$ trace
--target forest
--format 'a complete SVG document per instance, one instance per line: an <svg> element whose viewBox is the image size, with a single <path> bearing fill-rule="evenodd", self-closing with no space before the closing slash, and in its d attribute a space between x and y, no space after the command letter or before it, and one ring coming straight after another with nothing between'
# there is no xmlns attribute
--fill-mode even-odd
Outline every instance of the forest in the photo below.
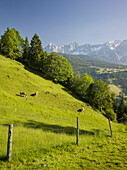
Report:
<svg viewBox="0 0 127 170"><path fill-rule="evenodd" d="M86 73L92 76L94 80L95 81L100 79L107 83L108 84L113 84L120 87L125 96L127 96L127 73L127 65L116 64L103 61L87 56L83 55L77 55L63 54L63 55L71 64L73 68L74 73L76 73L76 71L79 71L81 75L85 73Z"/></svg>
<svg viewBox="0 0 127 170"><path fill-rule="evenodd" d="M116 103L116 97L115 93L111 92L108 85L105 80L97 79L97 77L95 81L91 75L95 77L94 73L99 69L93 67L89 69L86 67L87 70L83 72L80 70L84 69L84 65L82 63L82 56L80 56L80 60L75 57L75 60L70 60L68 56L68 60L60 54L53 52L50 54L43 50L42 43L36 32L29 43L27 35L24 41L19 32L13 28L7 28L4 34L5 35L1 35L0 44L0 54L13 60L16 60L24 64L25 67L31 68L39 71L44 78L51 80L56 83L60 83L67 88L77 95L78 98L91 105L94 109L98 111L106 117L111 119L112 121L116 121L124 123L127 122L127 104L124 100L123 93L121 98L120 103ZM77 60L81 61L75 71L73 73L73 68ZM124 67L124 66L118 65L118 67ZM118 84L117 83L114 78L114 83ZM95 59L92 66L94 67ZM119 73L115 74L119 77ZM88 62L90 57L87 57ZM88 66L89 62L85 64ZM105 63L99 62L103 65ZM124 79L125 75L123 71ZM100 65L98 62L98 66Z"/></svg>

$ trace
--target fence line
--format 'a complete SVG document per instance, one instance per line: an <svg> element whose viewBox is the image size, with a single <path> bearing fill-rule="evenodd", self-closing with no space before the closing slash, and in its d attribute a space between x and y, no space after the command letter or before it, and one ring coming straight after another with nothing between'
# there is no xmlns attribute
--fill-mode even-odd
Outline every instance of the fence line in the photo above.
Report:
<svg viewBox="0 0 127 170"><path fill-rule="evenodd" d="M59 143L61 144L64 137L63 135L67 133L68 134L72 134L74 138L74 134L76 138L76 144L79 145L79 135L81 134L96 135L94 134L98 132L81 130L79 128L79 119L77 116L77 128L76 126L76 122L67 120L67 122L72 122L70 123L74 122L75 124L75 126L73 127L67 127L63 128L65 127L55 129L53 128L46 129L43 130L44 127L45 129L45 126L41 129L41 128L41 126L38 128L37 129L39 130L40 128L44 133L45 132L55 132L61 134L61 135L59 139L57 139L58 136L56 136L56 139L53 141L57 141L56 142L55 144L50 142L50 139L48 139L48 134L47 136L43 138L44 140L47 140L47 143L45 143L45 147L48 146L55 145ZM19 148L20 146L24 146L22 149L22 150L26 149L24 150L30 150L31 147L32 149L37 145L37 141L39 145L44 142L38 141L36 140L38 140L37 136L39 135L40 136L41 131L38 131L37 132L35 136L35 132L31 133L26 132L26 130L25 128L25 133L24 131L23 133L24 129L21 129L22 133L14 133L14 142L15 140L14 144L15 148L17 148L19 144ZM30 142L31 142L30 145L28 145L28 148L25 148L27 145L25 146L24 145L25 142L28 142L27 144L29 143L29 138L28 140L29 136L30 135L36 137L32 139L35 139L32 143L32 140ZM27 136L25 137L26 141L24 140L20 141L20 139L18 143L18 139L20 138L15 137L18 136ZM13 126L15 127L19 127L21 126L15 125ZM0 136L8 136L5 134L1 135ZM9 154L8 155L8 160L10 160L10 158ZM35 129L33 124L33 129L37 130L36 129L36 126ZM65 121L67 119L61 119ZM37 147L35 148L40 148L41 146ZM42 137L39 137L40 140L41 138L42 140ZM70 133L68 132L65 131L70 131ZM110 127L111 129L111 125L110 123ZM9 143L9 139L8 139L8 143ZM7 153L10 153L9 152L8 150ZM10 142L11 144L12 142L12 141ZM71 140L73 139L72 137ZM1 145L2 147L2 142ZM81 124L83 124L82 122ZM9 138L9 136L7 137ZM52 138L53 139L53 135ZM65 141L67 141L66 139ZM7 149L9 150L9 148ZM58 126L59 128L59 125ZM61 130L61 133L60 132ZM99 135L99 132L98 133ZM69 136L68 137L69 139ZM59 140L60 139L60 142Z"/></svg>
<svg viewBox="0 0 127 170"><path fill-rule="evenodd" d="M55 131L60 131L69 130L76 131L77 127L76 126L76 121L74 122L75 121L71 121L67 120L67 122L71 122L75 123L75 127L70 127L64 128L64 127L56 129L52 128L46 129L44 129L44 131L54 132ZM20 134L18 133L13 134L15 135L24 135L28 134L29 135L33 135L33 133L30 133L25 132L21 133ZM81 134L85 134L82 132L81 133L82 129L81 131L79 129L79 133ZM0 135L1 136L7 136L7 134L2 134L4 135ZM80 125L84 125L84 123L80 122ZM19 127L19 125L14 125L14 127ZM89 126L93 126L93 124L89 124ZM41 130L43 131L43 128L40 127ZM60 120L65 120L66 122L66 119L62 119ZM26 128L30 129L27 127L26 127ZM111 124L111 123L110 122L110 124ZM33 126L34 128L34 125ZM58 126L59 126L59 125L58 124ZM36 130L36 127L35 128ZM37 127L37 129L38 129L38 128ZM108 130L108 129L107 128L107 130Z"/></svg>

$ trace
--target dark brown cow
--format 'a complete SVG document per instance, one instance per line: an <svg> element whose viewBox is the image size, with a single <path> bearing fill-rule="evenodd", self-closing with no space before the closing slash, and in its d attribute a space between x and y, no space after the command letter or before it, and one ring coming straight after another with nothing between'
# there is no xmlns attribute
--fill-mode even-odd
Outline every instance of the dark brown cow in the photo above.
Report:
<svg viewBox="0 0 127 170"><path fill-rule="evenodd" d="M83 108L76 110L79 112L83 112L84 111L84 107L81 107Z"/></svg>

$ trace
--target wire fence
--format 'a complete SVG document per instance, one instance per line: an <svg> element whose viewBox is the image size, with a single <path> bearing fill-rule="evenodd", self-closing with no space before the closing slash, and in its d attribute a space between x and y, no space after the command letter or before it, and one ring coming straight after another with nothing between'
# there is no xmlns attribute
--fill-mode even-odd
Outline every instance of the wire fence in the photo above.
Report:
<svg viewBox="0 0 127 170"><path fill-rule="evenodd" d="M72 141L74 140L74 136L76 129L75 127L61 127L55 124L51 126L52 125L42 124L38 124L35 126L34 127L35 124L31 122L28 123L31 123L29 127L15 126L11 129L9 124L9 129L7 125L3 126L2 127L3 130L1 134L0 135L0 157L7 154L7 158L9 162L11 158L12 147L13 149L13 154L19 154L25 151L26 152L32 150L45 148L53 146L60 145L67 142Z"/></svg>
<svg viewBox="0 0 127 170"><path fill-rule="evenodd" d="M30 151L34 151L34 150L56 146L61 145L65 143L74 143L77 145L79 145L79 136L84 135L92 136L97 135L99 134L99 130L94 131L90 131L84 130L79 129L79 121L77 116L77 121L71 121L63 119L64 120L62 121L70 122L70 125L72 125L68 127L64 127L57 125L49 125L41 123L42 124L35 124L35 122L29 122L29 127L24 127L16 125L14 125L11 132L7 125L1 127L3 127L3 131L0 135L0 158L3 154L6 155L10 155L10 156L7 156L9 161L11 156L11 154L8 153L12 152L12 147L13 149L13 154L17 155L23 153L25 150L25 153ZM10 151L8 151L9 149L9 147L11 148ZM57 118L61 120L63 120L61 118ZM111 125L110 123L110 127L111 129ZM10 140L9 142L9 138L11 138ZM13 146L9 146L9 145L11 145Z"/></svg>

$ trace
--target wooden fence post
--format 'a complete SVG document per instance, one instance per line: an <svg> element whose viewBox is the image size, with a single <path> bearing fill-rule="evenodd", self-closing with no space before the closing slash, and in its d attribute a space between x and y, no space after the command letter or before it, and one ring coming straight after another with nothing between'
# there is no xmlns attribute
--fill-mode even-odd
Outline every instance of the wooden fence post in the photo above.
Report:
<svg viewBox="0 0 127 170"><path fill-rule="evenodd" d="M79 117L77 117L77 139L76 142L78 146L79 144Z"/></svg>
<svg viewBox="0 0 127 170"><path fill-rule="evenodd" d="M9 127L8 135L8 139L7 152L7 160L10 161L11 160L12 146L12 140L13 128L13 124L10 124Z"/></svg>
<svg viewBox="0 0 127 170"><path fill-rule="evenodd" d="M110 119L109 117L109 123L111 135L111 138L113 136L111 124Z"/></svg>

